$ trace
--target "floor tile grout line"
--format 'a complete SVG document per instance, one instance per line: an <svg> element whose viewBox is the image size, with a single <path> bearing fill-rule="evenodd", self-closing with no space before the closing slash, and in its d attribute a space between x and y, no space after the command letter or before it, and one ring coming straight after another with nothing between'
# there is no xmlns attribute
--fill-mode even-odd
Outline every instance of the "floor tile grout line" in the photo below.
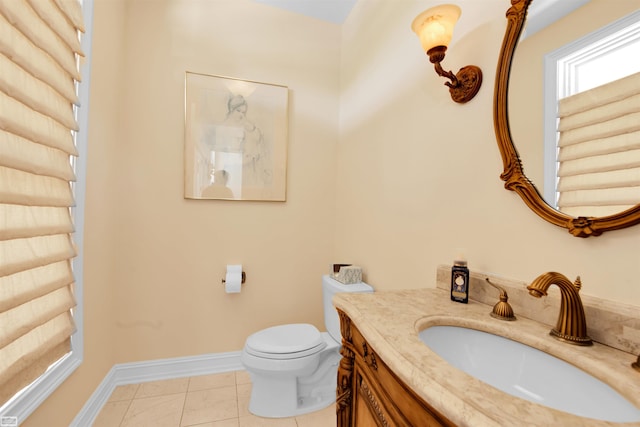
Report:
<svg viewBox="0 0 640 427"><path fill-rule="evenodd" d="M238 377L236 373L234 371L235 395L236 393L236 412L238 423L237 423L239 426L240 406L240 401L238 387Z"/></svg>
<svg viewBox="0 0 640 427"><path fill-rule="evenodd" d="M124 422L127 414L133 402L133 398L129 399L129 404L128 402L127 408L124 412L120 421L119 426L122 427L123 427Z"/></svg>
<svg viewBox="0 0 640 427"><path fill-rule="evenodd" d="M127 409L124 412L120 421L119 426L119 427L123 427L126 417L127 414L133 403L136 394L140 387L140 384L137 384L135 390L132 395L132 396L128 401Z"/></svg>
<svg viewBox="0 0 640 427"><path fill-rule="evenodd" d="M238 416L229 418L227 420L236 420L238 426L242 425L240 422L241 415L240 413L241 403L240 388L244 388L242 393L246 393L244 385L250 383L244 375L240 375L236 372L234 375L236 409L235 414ZM136 399L143 399L146 397L141 397L137 398L136 396L140 390L142 383L136 384L136 388L131 398L122 400L128 402L127 407L118 425L120 427L125 427L125 423L126 417L130 410ZM192 383L196 383L194 377L187 377L187 389L183 396L182 407L182 411L180 415L179 424L175 427L180 427L185 419L186 400ZM291 417L293 422L291 425L298 427L306 424L297 417ZM216 388L223 387L222 385L205 387L206 390ZM243 394L242 400L246 403L246 396ZM162 393L156 396L166 395L167 393ZM155 396L146 396L150 398ZM213 420L217 422L222 420Z"/></svg>
<svg viewBox="0 0 640 427"><path fill-rule="evenodd" d="M188 377L187 384L186 392L185 393L180 416L180 419L178 423L178 427L182 426L182 422L184 417L186 406L186 402L190 387L191 383L193 377Z"/></svg>

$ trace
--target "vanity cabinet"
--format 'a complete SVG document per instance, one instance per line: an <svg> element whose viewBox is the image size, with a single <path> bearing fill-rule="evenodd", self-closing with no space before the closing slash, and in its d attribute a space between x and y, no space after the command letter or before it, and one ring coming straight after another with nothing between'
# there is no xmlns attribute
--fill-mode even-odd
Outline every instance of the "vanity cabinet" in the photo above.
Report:
<svg viewBox="0 0 640 427"><path fill-rule="evenodd" d="M338 309L343 340L341 351L342 358L338 369L336 405L337 415L337 427L387 427L402 426L413 427L454 426L454 424L418 396L400 380L378 356L375 351L346 314Z"/></svg>

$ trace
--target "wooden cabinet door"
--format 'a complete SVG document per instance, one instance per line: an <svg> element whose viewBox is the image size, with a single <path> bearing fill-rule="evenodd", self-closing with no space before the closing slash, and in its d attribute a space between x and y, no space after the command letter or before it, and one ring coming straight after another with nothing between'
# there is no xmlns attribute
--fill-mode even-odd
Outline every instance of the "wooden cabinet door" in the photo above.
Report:
<svg viewBox="0 0 640 427"><path fill-rule="evenodd" d="M363 376L359 368L356 368L355 377L354 410L354 421L353 425L356 427L389 427L397 425L391 421L392 417L387 410L389 403L385 401L385 397L379 394L377 385L370 382L367 378Z"/></svg>
<svg viewBox="0 0 640 427"><path fill-rule="evenodd" d="M338 405L337 418L339 427L455 427L452 423L402 382L376 353L348 316L339 311L343 339L342 358L338 374L337 400Z"/></svg>

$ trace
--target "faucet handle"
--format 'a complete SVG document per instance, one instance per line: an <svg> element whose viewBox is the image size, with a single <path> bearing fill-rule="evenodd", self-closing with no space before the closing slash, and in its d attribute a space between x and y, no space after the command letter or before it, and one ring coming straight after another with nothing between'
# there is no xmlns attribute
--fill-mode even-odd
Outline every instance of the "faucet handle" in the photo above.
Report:
<svg viewBox="0 0 640 427"><path fill-rule="evenodd" d="M499 302L494 305L493 310L490 314L493 317L501 320L512 321L516 320L513 310L511 306L508 302L508 295L506 291L501 287L496 285L489 280L489 278L485 278L486 282L500 291Z"/></svg>

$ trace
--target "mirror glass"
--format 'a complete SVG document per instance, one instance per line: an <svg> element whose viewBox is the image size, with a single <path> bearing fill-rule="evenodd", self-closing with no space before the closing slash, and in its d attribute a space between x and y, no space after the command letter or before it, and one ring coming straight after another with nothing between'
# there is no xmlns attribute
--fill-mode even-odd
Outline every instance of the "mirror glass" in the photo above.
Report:
<svg viewBox="0 0 640 427"><path fill-rule="evenodd" d="M612 33L611 24L626 19L625 26L632 19L640 22L640 0L613 1L609 0L531 0L525 26L516 46L511 67L508 90L508 106L509 128L514 145L521 160L524 173L550 208L557 209L556 200L557 108L558 90L556 84L569 88L576 86L576 82L570 81L570 73L560 77L560 83L556 83L557 58L560 52L566 54L567 46L576 45L577 41L586 44L585 37L607 37ZM613 55L605 56L595 74L605 79L612 80L640 71L640 61L628 59L640 57L640 43L636 43L631 52L619 55L624 60L617 64ZM617 212L568 210L564 211L570 217L589 216L605 216ZM628 64L636 69L623 69ZM640 196L632 202L640 204ZM631 205L620 209L628 209Z"/></svg>

